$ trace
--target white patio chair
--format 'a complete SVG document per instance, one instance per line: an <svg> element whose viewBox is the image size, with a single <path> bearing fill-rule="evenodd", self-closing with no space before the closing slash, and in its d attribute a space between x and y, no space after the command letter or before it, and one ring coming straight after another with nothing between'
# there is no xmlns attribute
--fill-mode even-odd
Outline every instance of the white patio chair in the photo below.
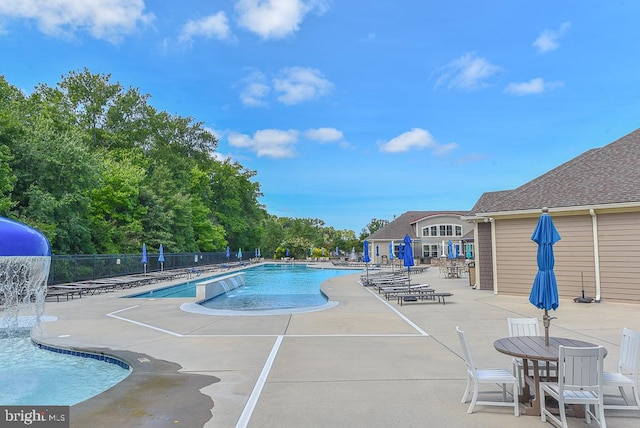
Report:
<svg viewBox="0 0 640 428"><path fill-rule="evenodd" d="M507 318L509 337L520 336L540 336L539 320L536 318ZM514 376L518 377L519 384L521 388L524 386L524 381L526 378L524 374L523 360L520 358L512 358ZM547 364L544 363L539 365L539 369L541 377L547 375ZM556 371L556 365L549 362L549 371ZM533 361L528 361L529 371L534 370Z"/></svg>
<svg viewBox="0 0 640 428"><path fill-rule="evenodd" d="M567 425L565 405L576 404L584 406L586 423L590 423L593 418L601 428L606 428L603 399L603 361L605 353L604 347L569 347L559 346L558 382L540 382L539 389L541 408L541 421L546 422L548 418L557 425L565 428ZM545 399L547 395L557 400L560 419L546 408ZM593 404L595 411L590 410Z"/></svg>
<svg viewBox="0 0 640 428"><path fill-rule="evenodd" d="M623 328L622 338L616 372L604 372L603 381L605 387L611 386L618 387L621 396L626 405L605 404L605 409L630 410L640 410L640 399L638 391L638 377L640 369L640 333L627 328ZM625 391L625 388L631 388L632 396L631 399Z"/></svg>
<svg viewBox="0 0 640 428"><path fill-rule="evenodd" d="M466 334L457 325L456 329L462 346L464 358L467 368L467 382L465 391L462 398L462 403L466 403L471 392L473 393L470 405L467 411L470 415L476 405L499 406L505 406L514 407L514 415L519 417L518 391L519 387L517 378L508 371L502 368L494 369L477 369L474 364L472 357L466 338ZM503 397L503 401L478 401L479 389L479 384L497 384L502 386L502 391L483 391L483 393L496 392L501 392ZM507 384L512 384L512 400L507 402Z"/></svg>

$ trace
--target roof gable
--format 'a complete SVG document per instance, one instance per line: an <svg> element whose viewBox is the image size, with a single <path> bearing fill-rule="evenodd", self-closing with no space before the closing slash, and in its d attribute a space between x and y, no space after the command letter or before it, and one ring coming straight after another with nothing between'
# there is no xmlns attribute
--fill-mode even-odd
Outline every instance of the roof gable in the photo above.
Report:
<svg viewBox="0 0 640 428"><path fill-rule="evenodd" d="M416 233L412 225L418 221L430 217L440 215L466 215L471 214L467 211L408 211L398 217L382 228L370 235L367 239L374 240L395 240L404 238L404 236L408 234L411 238L416 238Z"/></svg>

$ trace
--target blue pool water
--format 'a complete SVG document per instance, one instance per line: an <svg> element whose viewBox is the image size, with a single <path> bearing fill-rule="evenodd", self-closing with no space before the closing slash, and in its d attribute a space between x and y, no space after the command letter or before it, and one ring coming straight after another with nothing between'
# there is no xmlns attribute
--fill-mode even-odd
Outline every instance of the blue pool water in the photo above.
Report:
<svg viewBox="0 0 640 428"><path fill-rule="evenodd" d="M244 270L246 285L235 289L202 303L204 307L212 309L239 310L260 310L294 308L323 305L327 302L327 298L320 290L321 283L328 279L342 275L360 272L359 270L319 269L298 265L265 264ZM153 298L164 297L196 297L196 283L205 279L199 278L186 283L147 293L130 296L137 297Z"/></svg>
<svg viewBox="0 0 640 428"><path fill-rule="evenodd" d="M0 405L73 405L90 398L106 390L126 378L131 371L117 364L86 357L67 355L39 348L33 344L28 335L0 339Z"/></svg>

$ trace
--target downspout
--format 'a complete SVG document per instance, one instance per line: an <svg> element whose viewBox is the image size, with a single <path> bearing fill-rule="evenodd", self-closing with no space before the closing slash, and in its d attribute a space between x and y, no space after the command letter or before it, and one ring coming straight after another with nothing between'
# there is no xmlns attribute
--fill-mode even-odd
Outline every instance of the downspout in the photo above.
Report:
<svg viewBox="0 0 640 428"><path fill-rule="evenodd" d="M601 289L600 272L599 249L598 232L598 228L597 217L594 209L590 209L590 214L592 218L593 245L594 247L594 261L595 279L596 293L595 302L599 303L601 299Z"/></svg>
<svg viewBox="0 0 640 428"><path fill-rule="evenodd" d="M498 286L497 263L496 243L495 226L495 222L493 218L489 218L491 229L491 235L492 257L492 262L493 278L494 282L493 286L494 290L494 294L498 295Z"/></svg>
<svg viewBox="0 0 640 428"><path fill-rule="evenodd" d="M479 255L479 239L478 226L478 222L474 222L474 250L475 272L475 279L473 289L480 289L480 264L479 260L480 256Z"/></svg>

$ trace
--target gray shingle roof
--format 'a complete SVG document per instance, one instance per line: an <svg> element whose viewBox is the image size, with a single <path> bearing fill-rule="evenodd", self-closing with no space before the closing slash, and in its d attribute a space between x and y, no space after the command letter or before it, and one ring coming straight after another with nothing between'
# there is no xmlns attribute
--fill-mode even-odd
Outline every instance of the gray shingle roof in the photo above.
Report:
<svg viewBox="0 0 640 428"><path fill-rule="evenodd" d="M538 209L544 206L551 207L566 207L620 203L640 202L640 128L627 135L601 148L591 149L527 183L513 190L497 192L489 192L482 195L472 210L475 213Z"/></svg>
<svg viewBox="0 0 640 428"><path fill-rule="evenodd" d="M370 235L367 239L392 240L396 240L403 239L407 234L411 237L416 239L415 231L411 224L428 216L450 214L462 216L471 214L467 211L408 211L401 215L384 227Z"/></svg>

